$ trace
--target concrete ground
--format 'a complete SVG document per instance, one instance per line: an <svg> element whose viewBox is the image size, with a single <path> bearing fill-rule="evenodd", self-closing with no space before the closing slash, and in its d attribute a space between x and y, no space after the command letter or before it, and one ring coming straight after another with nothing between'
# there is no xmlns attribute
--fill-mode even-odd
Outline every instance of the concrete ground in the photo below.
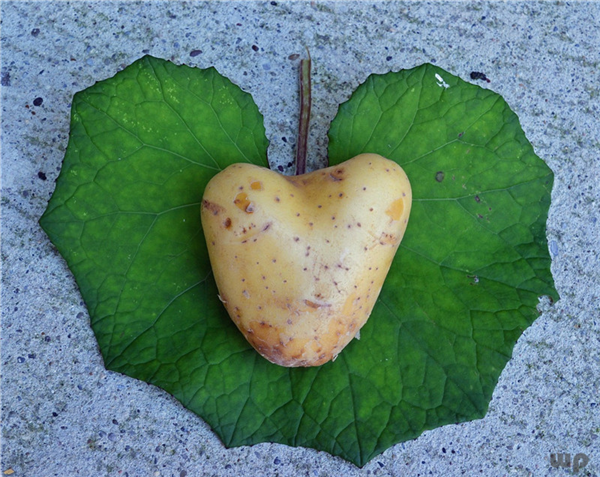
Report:
<svg viewBox="0 0 600 477"><path fill-rule="evenodd" d="M600 475L600 182L600 4L591 2L274 2L2 2L1 59L2 109L2 282L1 347L2 383L2 451L0 471L5 475L226 476L504 475L535 476L569 473L550 466L550 453L585 453L591 460L577 475ZM485 419L434 429L413 441L397 444L361 469L321 451L271 444L225 449L206 424L163 391L133 379L105 370L80 296L70 272L37 223L51 195L68 140L70 104L73 94L113 74L146 53L199 67L213 66L252 95L265 117L272 164L287 167L294 150L289 138L295 137L297 110L296 64L288 56L302 53L309 46L314 63L314 106L310 146L313 168L322 165L326 149L326 130L338 107L367 76L431 62L466 80L472 70L485 72L492 83L479 83L501 94L519 117L528 138L556 175L548 226L552 268L561 300L545 311L520 339L499 381Z"/></svg>

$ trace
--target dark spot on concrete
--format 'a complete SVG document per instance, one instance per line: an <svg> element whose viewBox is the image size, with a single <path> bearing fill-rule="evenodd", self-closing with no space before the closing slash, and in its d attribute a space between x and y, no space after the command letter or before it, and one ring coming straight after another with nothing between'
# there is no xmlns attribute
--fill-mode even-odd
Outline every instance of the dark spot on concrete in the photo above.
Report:
<svg viewBox="0 0 600 477"><path fill-rule="evenodd" d="M39 97L38 97L33 100L34 107L35 106L41 106L43 102L43 98Z"/></svg>
<svg viewBox="0 0 600 477"><path fill-rule="evenodd" d="M486 76L485 74L481 72L476 72L474 71L470 73L470 78L473 80L480 80L485 81L489 83L490 81Z"/></svg>
<svg viewBox="0 0 600 477"><path fill-rule="evenodd" d="M190 56L193 57L195 57L201 54L202 54L202 50L197 49L190 51Z"/></svg>
<svg viewBox="0 0 600 477"><path fill-rule="evenodd" d="M38 178L44 181L47 180L46 174L45 173L40 171L39 173L38 171Z"/></svg>

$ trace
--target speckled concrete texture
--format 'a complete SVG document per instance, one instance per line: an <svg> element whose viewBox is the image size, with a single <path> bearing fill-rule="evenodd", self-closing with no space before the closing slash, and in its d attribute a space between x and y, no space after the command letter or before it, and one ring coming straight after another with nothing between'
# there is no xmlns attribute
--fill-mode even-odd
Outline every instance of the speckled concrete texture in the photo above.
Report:
<svg viewBox="0 0 600 477"><path fill-rule="evenodd" d="M550 453L585 453L591 461L577 475L600 475L600 144L600 4L591 2L277 2L1 2L2 166L2 288L1 341L2 389L2 451L0 472L17 476L91 475L138 476L345 476L452 475L519 476L563 475L569 471L550 467ZM182 407L175 399L157 388L104 369L82 300L67 266L37 224L54 187L68 139L70 103L74 93L112 75L146 53L197 67L213 66L252 95L265 117L272 166L290 170L297 120L297 62L289 56L303 53L308 46L313 60L314 103L309 168L324 165L327 128L338 107L367 76L431 62L468 81L470 71L483 71L492 81L477 83L501 94L517 114L534 149L556 173L548 226L552 268L561 300L553 306L543 302L543 314L520 338L498 384L485 419L434 429L415 440L394 446L361 469L326 453L271 444L226 449L202 420Z"/></svg>

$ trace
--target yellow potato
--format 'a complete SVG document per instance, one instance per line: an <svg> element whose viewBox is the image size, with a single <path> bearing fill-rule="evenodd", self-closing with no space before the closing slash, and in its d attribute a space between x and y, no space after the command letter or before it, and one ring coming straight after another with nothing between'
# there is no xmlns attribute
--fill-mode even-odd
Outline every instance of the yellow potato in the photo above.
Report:
<svg viewBox="0 0 600 477"><path fill-rule="evenodd" d="M216 175L207 185L203 199L201 217L213 271L221 299L231 318L253 347L269 361L284 366L317 366L335 358L365 324L375 303L407 225L412 200L410 184L404 171L396 163L374 154L362 154L341 164L298 176L289 177L252 164L234 164Z"/></svg>

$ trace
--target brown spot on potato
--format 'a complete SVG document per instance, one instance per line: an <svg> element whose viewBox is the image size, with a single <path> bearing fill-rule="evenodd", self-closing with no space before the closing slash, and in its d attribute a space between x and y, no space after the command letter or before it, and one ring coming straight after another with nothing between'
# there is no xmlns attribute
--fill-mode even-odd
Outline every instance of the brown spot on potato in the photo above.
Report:
<svg viewBox="0 0 600 477"><path fill-rule="evenodd" d="M315 309L317 309L323 306L329 306L327 305L323 305L313 302L309 300L304 300L304 303L309 307Z"/></svg>
<svg viewBox="0 0 600 477"><path fill-rule="evenodd" d="M343 175L345 171L343 167L339 167L329 173L328 179L335 182L338 182L344 180Z"/></svg>
<svg viewBox="0 0 600 477"><path fill-rule="evenodd" d="M399 240L397 236L393 234L383 232L380 238L380 244L383 245L395 245L399 243Z"/></svg>
<svg viewBox="0 0 600 477"><path fill-rule="evenodd" d="M223 207L213 202L207 201L209 200L204 199L202 202L202 207L216 216L217 215L225 210Z"/></svg>
<svg viewBox="0 0 600 477"><path fill-rule="evenodd" d="M226 218L226 219L223 224L225 228L229 229L231 226L232 222L230 218Z"/></svg>
<svg viewBox="0 0 600 477"><path fill-rule="evenodd" d="M242 192L238 194L234 200L234 204L241 210L247 213L253 213L254 211L254 207L252 203L248 198L247 194Z"/></svg>
<svg viewBox="0 0 600 477"><path fill-rule="evenodd" d="M253 181L250 185L250 186L252 190L256 190L258 191L263 190L263 187L262 182L258 181Z"/></svg>
<svg viewBox="0 0 600 477"><path fill-rule="evenodd" d="M401 198L394 201L386 211L386 214L392 218L395 221L399 220L402 216L404 209L404 200Z"/></svg>

